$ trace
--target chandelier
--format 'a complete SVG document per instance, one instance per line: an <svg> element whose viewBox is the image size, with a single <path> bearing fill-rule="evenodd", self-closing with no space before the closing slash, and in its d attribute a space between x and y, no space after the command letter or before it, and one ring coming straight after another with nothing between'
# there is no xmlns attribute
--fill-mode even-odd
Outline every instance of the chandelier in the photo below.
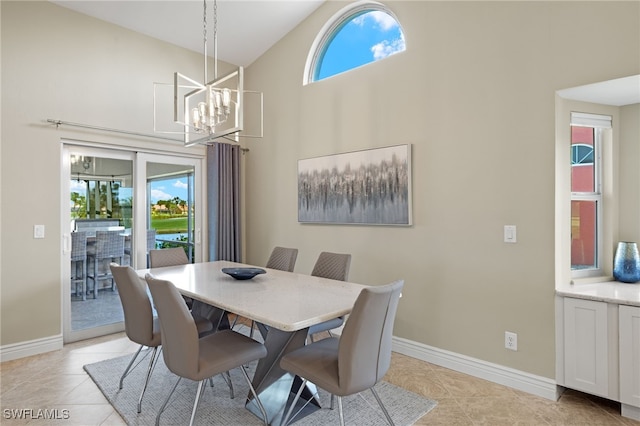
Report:
<svg viewBox="0 0 640 426"><path fill-rule="evenodd" d="M178 72L174 72L173 93L173 121L182 127L184 131L165 131L160 133L183 133L185 146L210 143L222 139L234 142L239 142L239 137L262 137L262 110L263 104L262 93L244 90L243 84L244 70L241 66L221 77L218 76L217 52L217 0L213 0L213 52L214 66L213 79L208 81L207 50L207 0L203 0L203 39L204 61L204 79L201 83ZM260 122L259 134L255 135L240 134L244 129L244 107L245 95L258 95ZM156 127L156 86L162 85L154 82L154 131L159 132Z"/></svg>

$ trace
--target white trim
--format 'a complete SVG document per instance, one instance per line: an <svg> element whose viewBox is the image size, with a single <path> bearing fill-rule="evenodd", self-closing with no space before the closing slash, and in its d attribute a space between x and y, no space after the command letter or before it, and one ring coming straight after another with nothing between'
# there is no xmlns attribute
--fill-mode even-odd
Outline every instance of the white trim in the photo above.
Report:
<svg viewBox="0 0 640 426"><path fill-rule="evenodd" d="M393 351L463 373L548 399L557 401L562 392L555 380L535 375L500 365L488 362L401 338L393 337Z"/></svg>
<svg viewBox="0 0 640 426"><path fill-rule="evenodd" d="M640 421L640 407L637 407L623 403L622 405L621 403L621 414L623 417L630 418L635 420Z"/></svg>
<svg viewBox="0 0 640 426"><path fill-rule="evenodd" d="M57 335L13 344L5 345L0 347L0 362L8 361L53 351L62 349L63 345L63 337L61 333Z"/></svg>
<svg viewBox="0 0 640 426"><path fill-rule="evenodd" d="M315 80L314 74L319 60L337 32L341 29L342 26L349 22L359 14L366 13L372 11L379 11L388 15L394 19L400 27L402 34L404 34L400 22L395 14L385 5L376 1L364 0L359 0L344 7L332 16L323 26L316 36L309 51L305 64L305 68L303 76L303 86L320 80Z"/></svg>
<svg viewBox="0 0 640 426"><path fill-rule="evenodd" d="M576 112L571 112L571 126L593 127L596 128L605 128L609 129L612 128L612 117L608 115L595 114Z"/></svg>
<svg viewBox="0 0 640 426"><path fill-rule="evenodd" d="M499 365L401 338L393 337L393 351L402 354L463 373L548 399L557 400L561 393L561 389L554 380L513 369ZM0 361L7 361L61 349L63 345L62 334L54 336L15 344L7 345L0 347ZM635 418L633 412L635 407L627 406L631 418Z"/></svg>

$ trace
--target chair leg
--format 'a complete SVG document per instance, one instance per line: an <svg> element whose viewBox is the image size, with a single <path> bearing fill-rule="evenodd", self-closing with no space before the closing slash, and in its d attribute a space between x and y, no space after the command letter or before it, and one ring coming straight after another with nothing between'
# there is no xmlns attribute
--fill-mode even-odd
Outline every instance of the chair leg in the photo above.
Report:
<svg viewBox="0 0 640 426"><path fill-rule="evenodd" d="M96 256L94 259L94 266L93 287L93 291L94 299L97 299L98 289L98 263L98 259Z"/></svg>
<svg viewBox="0 0 640 426"><path fill-rule="evenodd" d="M199 381L195 399L190 421L188 426L193 426L197 409L201 396L206 386L202 386L206 383L206 380L203 380Z"/></svg>
<svg viewBox="0 0 640 426"><path fill-rule="evenodd" d="M303 379L302 383L297 392L288 410L282 423L283 426L287 426L288 422L295 407L297 403L304 388L306 387L307 379Z"/></svg>
<svg viewBox="0 0 640 426"><path fill-rule="evenodd" d="M119 386L120 391L123 387L123 381L124 379L128 374L136 358L137 358L144 346L142 345L141 345L133 356L130 362L126 368L120 379Z"/></svg>
<svg viewBox="0 0 640 426"><path fill-rule="evenodd" d="M337 396L338 406L339 415L340 421L340 425L343 426L344 426L344 418L343 411L342 398L341 396Z"/></svg>
<svg viewBox="0 0 640 426"><path fill-rule="evenodd" d="M182 378L183 377L179 377L171 391L164 402L157 414L155 424L157 426L159 426L160 418L160 417L162 413L165 409L171 397L175 391Z"/></svg>
<svg viewBox="0 0 640 426"><path fill-rule="evenodd" d="M233 399L234 399L234 394L233 383L232 383L229 371L223 373L222 376L224 380L227 384L229 388L230 392L230 398ZM211 382L213 388L213 383L211 380Z"/></svg>
<svg viewBox="0 0 640 426"><path fill-rule="evenodd" d="M245 366L240 366L240 368L248 384L258 406L262 414L265 425L269 425L268 421L268 417L265 410L263 405L258 396L244 367Z"/></svg>
<svg viewBox="0 0 640 426"><path fill-rule="evenodd" d="M87 276L86 278L87 272L87 261L86 259L81 261L82 263L82 280L81 284L82 294L82 300L86 302L86 290L87 284L86 286Z"/></svg>
<svg viewBox="0 0 640 426"><path fill-rule="evenodd" d="M381 408L388 422L391 426L394 426L394 423L385 407L384 406L376 391L375 391L373 387L370 388L370 389L379 405Z"/></svg>
<svg viewBox="0 0 640 426"><path fill-rule="evenodd" d="M140 395L137 408L138 413L141 413L141 409L142 401L143 397L149 382L152 371L155 365L155 361L157 360L156 354L157 355L158 348L156 345L153 349L149 363L148 369L146 377L141 394Z"/></svg>

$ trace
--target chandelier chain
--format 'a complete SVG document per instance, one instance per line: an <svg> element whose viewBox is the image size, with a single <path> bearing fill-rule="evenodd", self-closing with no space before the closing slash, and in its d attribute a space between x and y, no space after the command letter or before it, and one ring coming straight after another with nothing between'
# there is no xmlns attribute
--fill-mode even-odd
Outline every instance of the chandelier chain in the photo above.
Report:
<svg viewBox="0 0 640 426"><path fill-rule="evenodd" d="M207 63L207 7L206 0L203 0L203 33L204 67L204 83L206 84L208 76Z"/></svg>

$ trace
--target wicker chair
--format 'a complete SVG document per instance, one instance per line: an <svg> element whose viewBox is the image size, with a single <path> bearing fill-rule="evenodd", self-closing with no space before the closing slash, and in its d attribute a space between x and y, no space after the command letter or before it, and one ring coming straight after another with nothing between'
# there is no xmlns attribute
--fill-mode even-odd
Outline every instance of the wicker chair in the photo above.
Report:
<svg viewBox="0 0 640 426"><path fill-rule="evenodd" d="M85 231L71 232L72 251L71 249L71 270L72 268L71 284L75 286L75 295L78 296L81 294L82 300L86 300L86 291L87 265L87 234ZM78 293L78 285L81 289L81 293Z"/></svg>
<svg viewBox="0 0 640 426"><path fill-rule="evenodd" d="M88 247L87 252L88 260L93 260L93 266L92 273L86 277L93 281L93 292L94 298L97 298L99 287L99 281L107 279L111 280L111 290L115 289L113 277L108 265L105 261L121 264L125 253L124 252L125 238L121 231L96 231L96 243Z"/></svg>

